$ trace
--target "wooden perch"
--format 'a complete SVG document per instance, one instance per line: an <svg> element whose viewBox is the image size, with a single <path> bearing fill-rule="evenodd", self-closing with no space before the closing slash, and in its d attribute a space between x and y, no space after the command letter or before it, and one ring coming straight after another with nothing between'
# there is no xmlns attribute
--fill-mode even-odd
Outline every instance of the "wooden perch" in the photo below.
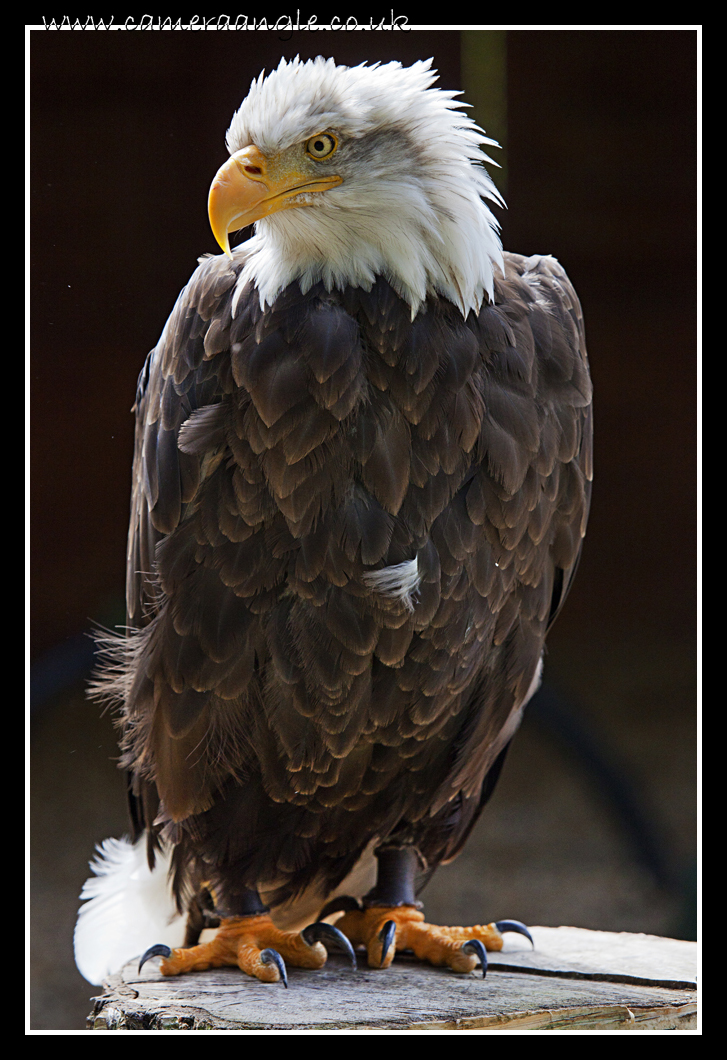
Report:
<svg viewBox="0 0 727 1060"><path fill-rule="evenodd" d="M381 971L368 968L362 952L358 970L353 972L342 957L333 953L320 972L288 968L289 986L263 984L232 968L170 978L162 977L153 962L137 974L137 961L129 962L107 982L87 1022L90 1030L150 1029L311 1031L368 1030L696 1029L697 943L638 934L600 932L568 927L531 929L537 949L533 951L525 939L508 935L502 953L492 953L486 979L478 972L464 976L422 964L400 953L391 968Z"/></svg>

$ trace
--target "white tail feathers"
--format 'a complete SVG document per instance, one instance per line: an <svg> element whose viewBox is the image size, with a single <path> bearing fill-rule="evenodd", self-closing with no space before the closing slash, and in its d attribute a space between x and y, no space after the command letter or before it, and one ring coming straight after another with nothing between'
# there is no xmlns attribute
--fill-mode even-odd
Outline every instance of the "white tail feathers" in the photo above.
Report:
<svg viewBox="0 0 727 1060"><path fill-rule="evenodd" d="M146 856L146 839L144 835L135 845L127 839L107 839L97 848L98 856L90 865L95 875L86 881L79 897L89 900L80 908L74 934L74 948L76 964L82 975L93 985L101 984L109 974L118 970L128 960L143 953L151 945L162 942L172 947L180 947L184 942L185 920L177 911L169 885L169 853L158 853L154 870L149 869Z"/></svg>

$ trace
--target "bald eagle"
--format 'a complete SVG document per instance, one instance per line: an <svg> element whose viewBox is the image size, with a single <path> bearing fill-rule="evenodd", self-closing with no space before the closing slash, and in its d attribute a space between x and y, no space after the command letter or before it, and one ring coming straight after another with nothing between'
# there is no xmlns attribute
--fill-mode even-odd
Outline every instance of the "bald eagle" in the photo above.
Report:
<svg viewBox="0 0 727 1060"><path fill-rule="evenodd" d="M417 895L437 865L458 854L491 792L526 704L539 684L545 637L571 586L586 528L591 482L591 390L580 304L565 272L554 258L503 253L489 202L502 201L485 167L484 146L493 145L448 91L435 87L431 61L345 67L320 58L287 62L255 81L228 129L229 158L215 176L208 198L211 228L224 253L201 259L139 375L127 575L127 628L104 643L105 668L95 692L116 705L133 828L131 840L104 844L76 929L77 962L91 982L153 942L142 959L161 954L164 975L231 963L264 981L286 981L286 964L320 968L330 946L366 947L372 966L388 966L397 947L466 973L501 946L503 930L527 930L515 920L458 929L427 924ZM228 235L254 223L253 237L231 250ZM218 928L212 940L198 942L205 925Z"/></svg>

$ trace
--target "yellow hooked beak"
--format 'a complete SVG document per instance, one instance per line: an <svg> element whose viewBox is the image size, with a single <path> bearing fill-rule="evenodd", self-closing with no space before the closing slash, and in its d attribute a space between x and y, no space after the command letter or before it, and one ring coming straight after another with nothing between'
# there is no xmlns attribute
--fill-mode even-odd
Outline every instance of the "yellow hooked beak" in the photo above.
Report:
<svg viewBox="0 0 727 1060"><path fill-rule="evenodd" d="M216 240L224 252L231 257L228 235L279 210L306 205L306 200L298 197L309 193L325 191L342 183L342 177L335 175L325 175L315 171L315 162L309 167L297 155L293 161L289 153L270 159L254 144L237 152L228 159L218 171L209 190L208 211L211 227Z"/></svg>

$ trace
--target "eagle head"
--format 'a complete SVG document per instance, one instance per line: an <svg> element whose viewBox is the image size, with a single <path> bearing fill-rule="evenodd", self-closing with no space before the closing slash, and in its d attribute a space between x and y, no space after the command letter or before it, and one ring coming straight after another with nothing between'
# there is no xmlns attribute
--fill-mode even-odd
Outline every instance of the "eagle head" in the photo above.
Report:
<svg viewBox="0 0 727 1060"><path fill-rule="evenodd" d="M445 296L465 314L493 297L494 267L502 269L502 253L497 223L485 201L503 202L483 164L489 160L481 145L497 145L461 110L454 93L433 87L436 76L429 59L405 68L398 62L344 68L322 57L304 62L297 58L254 80L248 95L234 116L226 137L230 155L213 180L209 195L209 215L214 236L225 253L230 255L229 234L255 223L255 235L235 253L243 253L245 264L238 281L239 291L251 280L259 291L261 305L270 304L284 287L297 280L304 292L321 279L328 290L352 285L369 289L378 276L384 276L410 307L413 319L430 292Z"/></svg>

